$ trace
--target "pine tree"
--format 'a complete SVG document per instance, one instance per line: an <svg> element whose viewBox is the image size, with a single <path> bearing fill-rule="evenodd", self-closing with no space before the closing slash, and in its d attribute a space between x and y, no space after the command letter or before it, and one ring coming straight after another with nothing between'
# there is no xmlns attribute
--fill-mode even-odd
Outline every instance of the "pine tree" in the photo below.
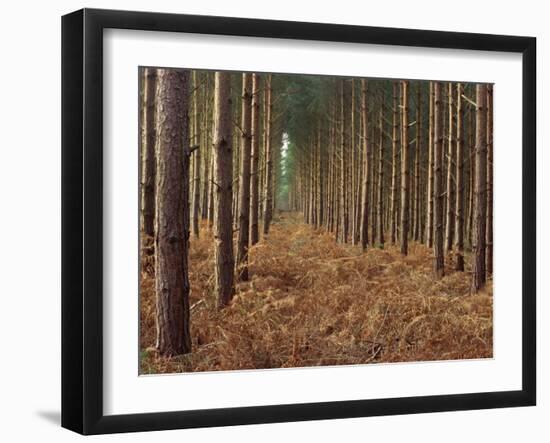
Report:
<svg viewBox="0 0 550 443"><path fill-rule="evenodd" d="M200 202L200 184L201 162L201 155L199 123L199 84L197 71L193 71L192 75L193 81L193 130L192 134L193 164L193 188L192 211L192 215L191 222L193 234L197 239L199 236L199 224Z"/></svg>
<svg viewBox="0 0 550 443"><path fill-rule="evenodd" d="M233 179L232 117L231 82L230 74L226 72L216 72L214 90L214 121L215 125L214 134L213 166L214 196L214 226L215 248L215 285L214 289L219 307L224 307L231 301L234 291L233 283L234 279L233 235L232 218L233 191L232 186Z"/></svg>
<svg viewBox="0 0 550 443"><path fill-rule="evenodd" d="M436 278L440 278L444 276L444 259L443 236L443 196L444 192L442 179L443 149L444 134L443 133L443 118L444 112L442 98L442 84L435 81L434 86L434 178L433 203L434 213L433 225L434 229L434 237L433 241L434 255L433 267Z"/></svg>
<svg viewBox="0 0 550 443"><path fill-rule="evenodd" d="M472 279L471 292L478 292L484 285L486 281L486 247L485 243L486 233L487 178L487 85L479 83L476 87L476 133L475 166L474 203L473 261L472 270Z"/></svg>
<svg viewBox="0 0 550 443"><path fill-rule="evenodd" d="M141 145L141 224L144 233L148 236L154 236L155 198L155 171L156 167L155 160L156 127L155 102L157 71L155 68L143 68L142 72L143 92L143 101L144 105L141 111L142 115L141 122L141 135L140 139Z"/></svg>
<svg viewBox="0 0 550 443"><path fill-rule="evenodd" d="M449 83L447 86L448 108L448 140L447 163L447 175L446 198L446 209L445 236L445 248L447 252L452 251L454 220L454 211L453 209L455 205L453 176L454 152L454 126L453 91L453 84Z"/></svg>
<svg viewBox="0 0 550 443"><path fill-rule="evenodd" d="M155 184L156 193L155 246L156 313L157 334L156 347L161 355L170 356L191 352L191 344L189 324L189 296L188 261L189 239L189 168L188 109L189 71L170 69L162 69L158 72L157 105L156 111L157 141L156 175Z"/></svg>
<svg viewBox="0 0 550 443"><path fill-rule="evenodd" d="M252 93L251 136L251 168L250 191L250 224L249 241L251 246L256 244L259 240L259 175L260 139L259 134L260 130L259 126L260 116L260 76L255 73L252 76Z"/></svg>
<svg viewBox="0 0 550 443"><path fill-rule="evenodd" d="M457 86L456 105L457 109L456 142L456 190L455 219L456 237L455 235L456 255L455 270L460 271L464 271L464 173L463 169L464 165L464 112L462 106L463 85L459 83Z"/></svg>
<svg viewBox="0 0 550 443"><path fill-rule="evenodd" d="M367 99L368 91L368 85L367 80L363 79L361 81L361 109L362 131L363 161L362 193L361 212L360 242L363 250L367 250L368 241L369 207L369 154L368 119Z"/></svg>
<svg viewBox="0 0 550 443"><path fill-rule="evenodd" d="M272 140L272 114L273 110L272 87L272 75L268 74L266 81L266 93L265 138L265 147L264 151L265 161L265 187L264 192L263 233L266 236L269 232L270 224L272 219L273 207L273 163Z"/></svg>
<svg viewBox="0 0 550 443"><path fill-rule="evenodd" d="M486 271L487 275L491 275L493 272L493 85L487 85L487 129L486 133L487 141L487 187L486 191L487 197L486 246Z"/></svg>
<svg viewBox="0 0 550 443"><path fill-rule="evenodd" d="M397 191L398 185L398 159L399 155L398 142L398 127L399 123L398 114L398 92L399 84L395 81L393 84L393 97L392 130L392 171L390 209L391 226L390 231L391 239L391 243L395 244L397 236L397 219L398 197Z"/></svg>
<svg viewBox="0 0 550 443"><path fill-rule="evenodd" d="M429 106L428 151L429 149L428 158L428 174L427 195L426 202L427 200L426 223L426 243L429 248L433 248L433 241L434 231L433 227L434 215L434 195L433 191L434 183L434 127L435 129L434 120L434 82L429 82Z"/></svg>
<svg viewBox="0 0 550 443"><path fill-rule="evenodd" d="M409 129L408 116L408 81L402 81L402 132L403 136L401 150L401 205L400 228L400 249L402 255L408 255L409 214L409 140L408 133Z"/></svg>
<svg viewBox="0 0 550 443"><path fill-rule="evenodd" d="M378 244L380 248L384 248L384 237L383 214L383 193L384 189L383 185L384 181L384 160L383 137L383 114L384 104L383 100L379 114L379 144L378 167L377 212L377 222Z"/></svg>
<svg viewBox="0 0 550 443"><path fill-rule="evenodd" d="M250 185L251 141L252 137L251 132L251 127L252 75L245 72L242 76L242 95L241 128L240 171L239 190L239 227L237 245L237 273L240 280L244 281L248 281L248 255L249 239L250 217Z"/></svg>

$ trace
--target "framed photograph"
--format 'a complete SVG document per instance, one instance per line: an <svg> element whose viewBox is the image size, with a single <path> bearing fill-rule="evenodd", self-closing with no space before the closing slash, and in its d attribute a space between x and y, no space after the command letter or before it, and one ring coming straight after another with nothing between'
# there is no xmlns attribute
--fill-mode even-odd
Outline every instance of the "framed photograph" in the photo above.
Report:
<svg viewBox="0 0 550 443"><path fill-rule="evenodd" d="M83 434L93 434L536 405L536 281L535 38L233 18L83 9L62 18L62 426Z"/></svg>

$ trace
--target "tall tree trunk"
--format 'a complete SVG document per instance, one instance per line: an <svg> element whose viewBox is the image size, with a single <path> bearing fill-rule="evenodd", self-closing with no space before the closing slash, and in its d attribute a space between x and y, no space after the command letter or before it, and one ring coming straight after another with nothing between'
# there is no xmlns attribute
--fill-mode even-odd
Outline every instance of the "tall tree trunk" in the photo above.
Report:
<svg viewBox="0 0 550 443"><path fill-rule="evenodd" d="M493 86L488 84L487 89L487 191L487 210L486 233L486 269L487 275L493 274Z"/></svg>
<svg viewBox="0 0 550 443"><path fill-rule="evenodd" d="M155 223L155 259L157 348L162 356L171 356L191 352L191 342L189 324L189 297L188 262L189 228L189 161L188 114L189 72L181 70L158 70L157 107L157 151L155 184L157 201Z"/></svg>
<svg viewBox="0 0 550 443"><path fill-rule="evenodd" d="M462 100L463 86L459 83L457 87L456 103L457 111L456 140L456 186L455 225L456 233L455 237L456 251L456 256L455 269L458 271L464 271L464 173L463 169L464 165L464 112L462 106Z"/></svg>
<svg viewBox="0 0 550 443"><path fill-rule="evenodd" d="M435 276L438 278L444 277L444 259L443 236L443 177L442 173L443 155L443 145L444 137L443 128L444 106L442 100L442 84L439 82L434 82L434 99L435 103L434 116L434 188L433 193L434 205L434 218L433 222L434 232L433 246L434 250L434 256L433 267Z"/></svg>
<svg viewBox="0 0 550 443"><path fill-rule="evenodd" d="M452 251L453 237L453 228L454 216L453 209L455 205L453 177L454 148L453 101L453 84L449 82L448 87L448 143L447 162L446 213L445 247L448 252Z"/></svg>
<svg viewBox="0 0 550 443"><path fill-rule="evenodd" d="M252 76L252 122L251 131L252 135L251 146L251 171L250 194L250 226L249 239L251 247L259 241L258 215L259 211L259 160L260 148L259 125L260 101L260 77L255 72Z"/></svg>
<svg viewBox="0 0 550 443"><path fill-rule="evenodd" d="M156 167L155 160L156 127L155 122L156 116L155 103L157 68L143 68L143 74L144 88L141 129L141 157L142 161L141 166L141 224L144 234L152 237L154 233L155 201L155 171Z"/></svg>
<svg viewBox="0 0 550 443"><path fill-rule="evenodd" d="M265 180L264 203L264 221L263 230L264 236L268 234L272 218L273 202L273 164L272 141L272 110L273 106L272 97L272 76L270 73L267 78L266 87L266 111L265 146L265 172L266 176Z"/></svg>
<svg viewBox="0 0 550 443"><path fill-rule="evenodd" d="M211 156L209 169L210 169L209 175L210 179L209 193L208 202L208 224L211 229L214 225L215 199L215 186L213 183L215 177L214 160L214 149L212 149L212 154Z"/></svg>
<svg viewBox="0 0 550 443"><path fill-rule="evenodd" d="M240 158L242 131L237 131L233 130L232 135L233 157L233 170L232 174L233 180L232 193L233 191L232 208L233 231L238 233L239 223L239 218L240 212L239 208L240 200L239 202L240 179ZM234 122L238 122L240 118L240 110L238 106L234 106L232 120Z"/></svg>
<svg viewBox="0 0 550 443"><path fill-rule="evenodd" d="M469 138L469 186L468 220L467 227L468 238L470 246L473 247L473 224L474 202L475 173L475 113L471 111L469 121L470 121L469 128L470 131Z"/></svg>
<svg viewBox="0 0 550 443"><path fill-rule="evenodd" d="M346 80L342 79L340 82L341 91L340 102L340 120L341 124L340 141L341 150L340 155L340 215L341 235L340 239L341 243L346 243L348 238L347 211L347 207L346 203L347 199L346 191L347 185L346 157L348 133L347 129L348 125L346 114L348 104L347 101Z"/></svg>
<svg viewBox="0 0 550 443"><path fill-rule="evenodd" d="M209 121L211 108L209 99L210 97L210 73L204 73L204 84L202 102L201 137L201 144L203 147L202 184L201 207L201 218L204 220L208 219L209 197L209 188L211 184L210 176L211 152L211 145L212 145L210 137L211 126Z"/></svg>
<svg viewBox="0 0 550 443"><path fill-rule="evenodd" d="M200 146L199 119L199 111L198 107L199 93L199 84L197 71L193 71L192 75L193 77L193 148L193 188L192 211L192 217L191 222L193 234L197 239L199 236L199 224L200 202L200 183L201 161L201 149L205 148Z"/></svg>
<svg viewBox="0 0 550 443"><path fill-rule="evenodd" d="M317 142L316 146L317 152L318 164L316 180L318 189L317 202L317 215L316 213L317 224L318 228L323 226L324 210L324 198L325 188L323 182L324 174L323 161L323 157L321 149L322 140L321 139L321 122L318 123Z"/></svg>
<svg viewBox="0 0 550 443"><path fill-rule="evenodd" d="M395 81L393 84L393 90L392 137L392 168L391 191L391 197L390 204L391 202L390 216L391 220L390 223L391 243L395 244L396 240L397 222L397 206L398 198L397 194L398 166L397 167L399 153L398 148L398 127L399 123L398 114L398 90L399 84Z"/></svg>
<svg viewBox="0 0 550 443"><path fill-rule="evenodd" d="M383 213L383 191L384 189L383 184L384 180L383 149L383 117L384 101L382 101L379 117L379 144L378 167L378 186L377 193L378 191L377 202L377 220L378 246L383 249L384 245L384 236Z"/></svg>
<svg viewBox="0 0 550 443"><path fill-rule="evenodd" d="M242 73L242 82L241 139L240 161L239 204L239 227L237 245L237 273L240 280L244 281L248 281L248 254L249 240L250 218L250 169L251 141L252 137L251 132L251 125L252 75L248 73Z"/></svg>
<svg viewBox="0 0 550 443"><path fill-rule="evenodd" d="M402 81L402 93L403 97L402 108L402 130L403 136L401 158L401 206L400 229L400 249L402 255L407 255L408 253L409 212L409 148L408 125L408 81Z"/></svg>
<svg viewBox="0 0 550 443"><path fill-rule="evenodd" d="M413 217L414 221L413 226L413 237L415 241L418 241L420 237L420 225L421 227L420 218L420 163L421 141L421 132L422 128L421 121L421 83L418 83L417 88L416 119L416 138L415 147L414 170L414 201L413 199L414 206Z"/></svg>
<svg viewBox="0 0 550 443"><path fill-rule="evenodd" d="M486 281L486 247L485 243L486 233L487 173L487 84L478 84L476 87L476 103L477 107L476 116L476 142L475 165L475 179L474 220L473 251L472 282L471 291L476 292L483 287Z"/></svg>
<svg viewBox="0 0 550 443"><path fill-rule="evenodd" d="M351 79L351 97L350 120L350 140L351 162L350 167L351 171L350 176L351 181L350 203L351 208L350 215L351 239L353 245L357 245L357 239L356 210L357 212L356 203L356 190L355 192L356 184L356 158L355 135L355 80Z"/></svg>
<svg viewBox="0 0 550 443"><path fill-rule="evenodd" d="M315 225L315 157L314 148L315 144L312 140L308 151L310 156L309 167L308 176L309 174L309 192L308 215L308 223Z"/></svg>
<svg viewBox="0 0 550 443"><path fill-rule="evenodd" d="M371 188L370 200L372 203L370 206L371 211L370 215L371 225L371 244L375 245L378 237L377 232L377 215L376 211L377 207L376 204L378 184L377 167L377 160L376 162L377 151L375 142L376 134L375 132L377 124L375 115L374 123L371 127L371 131L370 138L373 142L373 149L371 149L370 169L371 179L370 178Z"/></svg>
<svg viewBox="0 0 550 443"><path fill-rule="evenodd" d="M434 205L433 191L434 183L434 110L434 86L433 82L430 82L429 87L429 134L428 147L429 151L428 158L428 176L427 199L426 235L426 243L429 248L433 248L433 236L434 232L433 225L434 217L433 213Z"/></svg>
<svg viewBox="0 0 550 443"><path fill-rule="evenodd" d="M369 208L369 152L368 121L368 114L367 103L368 85L367 80L363 79L361 81L361 109L362 129L363 163L362 191L361 214L360 241L363 250L367 249L368 242Z"/></svg>
<svg viewBox="0 0 550 443"><path fill-rule="evenodd" d="M214 161L214 180L215 184L214 221L215 255L215 286L214 291L217 298L219 307L223 307L230 302L234 292L233 284L234 273L233 239L232 216L232 202L233 198L232 187L233 154L232 149L232 110L230 73L225 72L215 72L214 98L215 124L213 153Z"/></svg>

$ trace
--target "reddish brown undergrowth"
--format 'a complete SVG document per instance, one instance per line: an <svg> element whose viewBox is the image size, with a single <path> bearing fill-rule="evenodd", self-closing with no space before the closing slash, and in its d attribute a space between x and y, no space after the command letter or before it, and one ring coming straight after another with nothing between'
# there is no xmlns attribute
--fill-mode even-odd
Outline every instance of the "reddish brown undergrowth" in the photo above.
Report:
<svg viewBox="0 0 550 443"><path fill-rule="evenodd" d="M192 353L168 359L158 356L155 351L154 280L152 266L144 266L141 282L140 325L141 373L230 370L350 364L483 358L492 358L492 283L488 283L486 291L470 296L469 256L466 257L467 272L461 273L446 269L447 275L439 281L433 279L431 268L431 250L420 244L411 243L409 256L402 258L397 247L388 244L384 250L372 248L363 254L359 247L336 244L332 235L298 222L297 218L287 215L272 225L270 235L250 250L250 281L237 285L237 292L230 306L222 311L217 310L212 294L213 256L213 240L207 228L202 229L200 240L192 238L190 255Z"/></svg>

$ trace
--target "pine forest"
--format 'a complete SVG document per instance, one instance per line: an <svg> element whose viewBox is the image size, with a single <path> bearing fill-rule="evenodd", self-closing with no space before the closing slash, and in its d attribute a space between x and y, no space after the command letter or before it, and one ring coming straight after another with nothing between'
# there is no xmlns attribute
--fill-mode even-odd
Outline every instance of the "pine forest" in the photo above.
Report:
<svg viewBox="0 0 550 443"><path fill-rule="evenodd" d="M491 358L493 353L493 179L493 85L489 84L155 68L139 68L140 240L140 374L367 364L371 363Z"/></svg>

